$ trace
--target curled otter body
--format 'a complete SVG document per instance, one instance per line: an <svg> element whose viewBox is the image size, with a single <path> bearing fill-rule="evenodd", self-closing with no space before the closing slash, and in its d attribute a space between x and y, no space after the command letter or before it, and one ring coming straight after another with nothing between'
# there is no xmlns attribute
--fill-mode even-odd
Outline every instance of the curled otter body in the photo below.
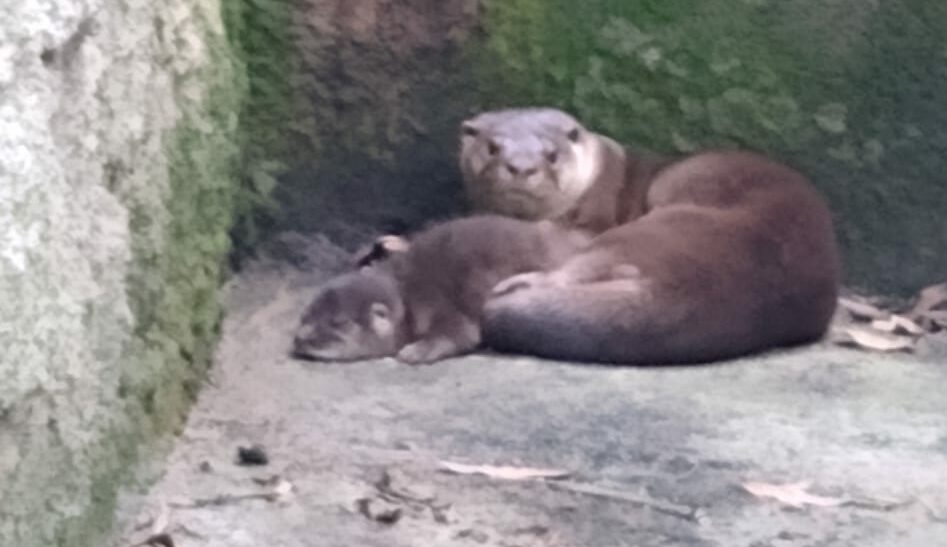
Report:
<svg viewBox="0 0 947 547"><path fill-rule="evenodd" d="M840 264L830 213L824 201L801 173L756 153L732 151L706 152L675 160L641 161L565 116L557 118L560 144L570 140L569 133L599 144L585 146L598 166L585 172L595 175L571 182L585 191L568 191L570 207L557 202L555 181L525 183L522 178L493 181L489 170L466 171L467 181L492 197L477 199L482 204L498 203L514 184L518 193L537 192L534 204L557 203L538 215L570 226L582 226L598 233L589 246L555 269L519 275L503 282L485 306L482 327L485 344L497 350L570 360L623 364L697 363L731 358L768 349L813 341L824 335L836 305ZM471 124L480 131L464 130L468 154L490 154L498 162L505 161L502 141L488 150L470 141L491 142L494 132L504 135L503 124L478 126L476 117ZM513 123L530 111L509 111L503 122ZM548 123L544 135L555 132Z"/></svg>
<svg viewBox="0 0 947 547"><path fill-rule="evenodd" d="M493 215L482 215L439 223L405 240L380 240L382 256L368 256L371 265L330 280L316 296L303 316L294 343L294 352L297 356L323 360L349 360L397 355L400 360L412 363L430 362L471 351L481 343L480 326L483 305L498 282L520 273L550 268L562 263L590 239L585 234L547 222L531 222Z"/></svg>

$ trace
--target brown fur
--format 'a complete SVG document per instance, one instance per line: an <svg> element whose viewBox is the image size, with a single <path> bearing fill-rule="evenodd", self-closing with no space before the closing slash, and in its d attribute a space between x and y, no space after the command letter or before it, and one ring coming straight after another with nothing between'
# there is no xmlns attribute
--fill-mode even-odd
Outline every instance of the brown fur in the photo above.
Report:
<svg viewBox="0 0 947 547"><path fill-rule="evenodd" d="M527 108L485 112L463 123L460 141L460 167L468 196L476 209L529 220L550 219L565 225L599 233L643 215L650 181L659 170L670 163L670 159L646 151L628 152L611 139L586 129L573 117L559 110L544 108Z"/></svg>
<svg viewBox="0 0 947 547"><path fill-rule="evenodd" d="M589 237L577 231L564 229L550 222L529 222L498 216L484 215L450 221L436 225L388 249L390 255L371 266L333 280L317 296L304 317L295 343L297 355L325 359L344 360L397 354L400 360L413 363L428 362L471 351L480 343L480 322L483 305L498 281L520 273L555 267L588 242ZM382 348L366 356L364 347Z"/></svg>
<svg viewBox="0 0 947 547"><path fill-rule="evenodd" d="M647 200L651 182L657 173L672 162L672 160L649 152L634 152L629 149L618 149L609 147L601 151L602 169L598 177L590 184L584 194L565 213L555 216L554 220L566 226L578 227L598 234L616 226L622 225L643 215L648 208Z"/></svg>
<svg viewBox="0 0 947 547"><path fill-rule="evenodd" d="M600 172L611 175L594 180L562 221L602 232L587 248L553 271L528 273L502 282L485 309L483 328L485 342L496 349L562 359L631 364L690 363L735 357L769 348L812 341L824 334L835 307L840 266L830 214L825 204L802 174L757 154L742 152L708 152L643 171L644 177L619 179L621 155L608 156L616 164ZM642 169L631 160L625 170Z"/></svg>

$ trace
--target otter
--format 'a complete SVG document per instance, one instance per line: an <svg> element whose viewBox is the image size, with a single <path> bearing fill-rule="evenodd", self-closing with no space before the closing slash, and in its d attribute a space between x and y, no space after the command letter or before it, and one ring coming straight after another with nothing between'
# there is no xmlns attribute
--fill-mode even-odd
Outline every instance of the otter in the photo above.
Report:
<svg viewBox="0 0 947 547"><path fill-rule="evenodd" d="M470 352L480 344L480 321L483 305L497 283L519 273L547 269L558 265L588 242L590 237L581 231L568 229L547 221L531 222L495 215L477 215L436 224L409 238L380 238L369 251L361 251L356 257L356 263L369 264L330 280L317 294L304 314L294 339L293 355L302 358L345 361L396 355L399 360L409 363L426 363Z"/></svg>
<svg viewBox="0 0 947 547"><path fill-rule="evenodd" d="M636 218L644 213L648 183L659 170L672 162L671 158L643 149L630 153L614 140L586 129L571 115L552 108L523 108L484 112L462 123L459 162L466 193L475 210L531 220L548 219L597 233Z"/></svg>
<svg viewBox="0 0 947 547"><path fill-rule="evenodd" d="M597 234L591 243L558 267L516 275L498 284L485 306L481 325L484 344L496 350L565 360L621 364L680 364L710 362L817 340L826 332L836 305L841 265L829 208L805 176L790 167L755 152L727 150L702 152L679 158L635 154L603 136L587 130L571 116L555 109L515 109L484 113L464 123L461 132L461 168L468 193L477 208L523 218L550 219L563 226L580 227Z"/></svg>

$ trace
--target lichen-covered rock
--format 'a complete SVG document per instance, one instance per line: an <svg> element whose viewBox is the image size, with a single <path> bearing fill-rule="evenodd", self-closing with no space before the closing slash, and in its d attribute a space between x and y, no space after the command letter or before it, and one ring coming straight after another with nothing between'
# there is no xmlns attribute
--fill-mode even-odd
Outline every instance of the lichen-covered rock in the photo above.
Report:
<svg viewBox="0 0 947 547"><path fill-rule="evenodd" d="M141 442L178 424L207 363L218 320L217 290L234 202L230 164L235 151L232 136L241 86L233 84L233 69L216 2L121 0L22 0L0 4L0 544L20 547L93 545L111 523L116 486L126 477Z"/></svg>

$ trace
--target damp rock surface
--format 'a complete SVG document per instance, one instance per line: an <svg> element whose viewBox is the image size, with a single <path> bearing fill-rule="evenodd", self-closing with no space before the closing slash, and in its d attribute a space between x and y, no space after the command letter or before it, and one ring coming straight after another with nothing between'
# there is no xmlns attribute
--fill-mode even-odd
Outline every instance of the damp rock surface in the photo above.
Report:
<svg viewBox="0 0 947 547"><path fill-rule="evenodd" d="M164 478L142 499L123 536L126 542L148 536L156 519L179 546L281 545L286 546L672 546L934 546L947 538L945 483L947 479L947 363L904 355L878 355L823 344L706 366L650 368L598 367L482 353L418 368L384 360L347 364L320 364L291 360L286 353L299 314L322 279L345 266L344 255L323 241L323 260L309 260L306 270L278 262L257 262L228 285L228 313L216 366L169 461ZM774 498L754 497L740 485L751 482L779 485L808 482L804 491L830 503L795 507ZM270 463L264 468L240 467L233 462L235 446L265 445ZM497 475L446 473L442 462L515 468ZM568 472L565 478L512 480L522 468Z"/></svg>

